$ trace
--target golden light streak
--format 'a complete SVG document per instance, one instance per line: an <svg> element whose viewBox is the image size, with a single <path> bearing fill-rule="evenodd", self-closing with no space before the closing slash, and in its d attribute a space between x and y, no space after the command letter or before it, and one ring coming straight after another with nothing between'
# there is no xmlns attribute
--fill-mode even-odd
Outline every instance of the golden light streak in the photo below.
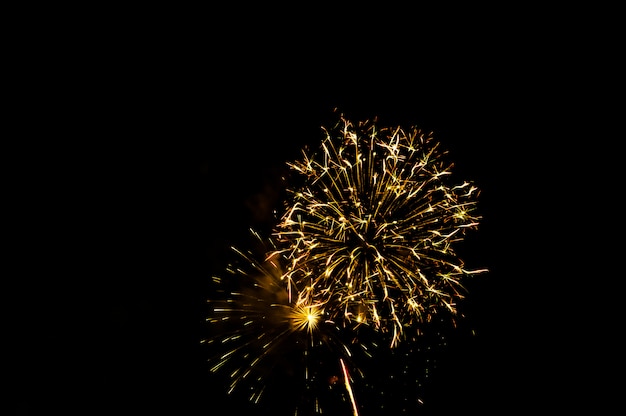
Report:
<svg viewBox="0 0 626 416"><path fill-rule="evenodd" d="M344 382L348 393L350 398L350 401L352 405L353 414L354 416L358 416L358 408L355 400L350 381L350 376L348 372L344 362L341 358L340 361L344 378Z"/></svg>

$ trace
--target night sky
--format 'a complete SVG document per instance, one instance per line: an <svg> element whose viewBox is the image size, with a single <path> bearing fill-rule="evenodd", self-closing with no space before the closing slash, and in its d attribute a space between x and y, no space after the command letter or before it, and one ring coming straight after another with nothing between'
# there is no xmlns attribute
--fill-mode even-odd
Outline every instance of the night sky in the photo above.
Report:
<svg viewBox="0 0 626 416"><path fill-rule="evenodd" d="M254 416L263 410L225 396L223 383L208 371L207 352L199 342L205 337L211 275L222 271L229 245L243 243L251 226L263 230L271 226L271 210L280 199L279 178L289 160L299 157L302 146L316 146L321 137L320 127L335 120L335 107L352 122L377 117L379 126L417 126L431 132L449 153L455 177L472 181L481 189L478 209L483 218L478 230L469 234L458 250L469 265L490 270L467 283L468 293L461 306L466 318L435 358L437 362L422 391L423 404L415 415L469 414L496 415L527 411L598 410L611 393L600 386L607 371L601 320L590 317L591 305L571 253L561 249L581 235L563 215L563 201L571 198L575 179L563 170L564 148L571 148L572 115L554 111L577 96L561 77L566 62L509 31L505 47L497 46L490 30L446 41L418 30L379 37L364 23L338 36L306 37L294 44L284 41L290 31L248 37L227 45L213 34L203 43L196 32L156 38L138 35L119 49L85 53L81 68L39 82L48 109L58 105L58 96L69 102L59 117L48 116L51 130L78 140L46 144L36 153L43 159L49 148L64 155L57 160L72 160L72 167L61 166L60 182L41 174L41 203L53 204L67 221L56 221L52 211L43 219L46 247L55 247L56 235L71 235L71 249L49 259L47 278L32 278L39 288L29 296L28 323L17 385L16 415L34 415L51 413L116 414L228 415L236 408ZM411 399L411 392L394 391L389 394ZM105 49L107 38L99 40L97 50ZM399 405L385 414L401 414ZM397 365L380 361L380 369Z"/></svg>

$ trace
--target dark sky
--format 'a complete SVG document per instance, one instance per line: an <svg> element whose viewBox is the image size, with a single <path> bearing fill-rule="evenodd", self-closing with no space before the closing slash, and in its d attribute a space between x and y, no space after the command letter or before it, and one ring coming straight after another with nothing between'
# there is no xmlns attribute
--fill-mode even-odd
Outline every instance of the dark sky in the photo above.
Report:
<svg viewBox="0 0 626 416"><path fill-rule="evenodd" d="M76 282L43 279L29 313L27 352L17 383L17 414L33 415L54 410L87 415L132 412L136 414L217 415L233 414L227 409L217 410L221 403L248 408L225 397L219 382L208 374L206 352L198 342L204 337L210 274L220 271L229 245L241 241L250 226L267 227L267 208L276 201L276 178L287 161L299 156L301 147L318 143L321 126L333 120L335 106L352 121L378 117L380 125L418 126L431 132L449 151L457 177L474 181L481 190L480 210L484 218L478 231L469 236L463 248L470 261L491 271L472 280L464 307L469 320L441 354L429 381L419 415L464 414L508 414L514 411L558 411L601 406L605 392L595 388L605 369L596 340L603 332L588 315L589 304L578 302L581 281L569 255L558 248L577 234L563 214L563 200L571 195L572 179L560 166L571 145L572 116L555 111L576 96L561 76L568 63L565 49L560 59L510 30L503 48L490 34L477 31L446 43L424 29L380 38L365 23L338 36L304 37L295 43L284 42L289 32L252 36L226 44L213 34L204 42L197 32L168 36L137 35L117 49L104 51L110 39L100 39L76 66L72 48L56 57L57 69L38 81L41 107L57 109L44 119L54 132L76 139L38 147L38 157L45 158L49 148L64 155L57 160L72 160L72 167L62 167L61 184L43 175L41 201L73 201L54 205L77 226L68 231L52 214L45 216L46 244L55 245L54 235L69 233L77 247L50 260L54 276L76 275ZM55 290L63 293L52 300L45 293Z"/></svg>

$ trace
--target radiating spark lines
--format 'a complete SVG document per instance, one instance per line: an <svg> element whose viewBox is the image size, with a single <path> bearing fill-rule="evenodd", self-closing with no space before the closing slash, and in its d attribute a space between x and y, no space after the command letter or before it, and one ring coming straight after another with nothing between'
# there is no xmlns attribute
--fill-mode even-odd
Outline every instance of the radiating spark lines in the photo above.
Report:
<svg viewBox="0 0 626 416"><path fill-rule="evenodd" d="M398 343L405 328L431 320L433 316L443 310L455 314L457 300L463 297L462 279L485 270L467 270L454 252L454 245L461 240L467 231L478 226L480 217L474 214L479 190L467 180L459 184L451 183L452 164L444 162L446 154L431 136L414 127L406 131L401 128L378 128L374 122L367 121L354 124L343 117L333 129L324 129L325 136L316 154L303 152L302 159L288 164L301 182L290 191L291 198L287 203L275 233L280 246L280 253L291 261L284 275L299 285L306 280L311 289L306 294L310 303L324 303L332 319L361 324L373 325L382 331L393 333L392 346Z"/></svg>

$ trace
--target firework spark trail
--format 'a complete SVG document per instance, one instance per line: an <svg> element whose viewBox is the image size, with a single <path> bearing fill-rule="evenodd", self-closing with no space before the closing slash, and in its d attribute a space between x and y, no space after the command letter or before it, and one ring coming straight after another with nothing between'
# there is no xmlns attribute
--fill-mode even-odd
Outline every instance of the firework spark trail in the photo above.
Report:
<svg viewBox="0 0 626 416"><path fill-rule="evenodd" d="M455 253L454 244L462 240L466 232L477 227L480 217L474 214L478 189L470 183L450 184L452 164L443 162L446 154L431 136L414 127L407 131L399 127L378 129L374 122L366 121L354 125L342 116L333 129L324 129L325 136L317 153L307 154L304 150L302 159L288 164L302 182L302 186L291 188L289 200L275 232L281 254L292 261L284 275L298 287L307 286L304 294L310 303L323 303L333 319L360 324L372 324L381 331L392 333L392 347L400 341L404 328L430 320L443 309L453 315L456 311L456 301L464 296L461 279L486 270L467 270Z"/></svg>
<svg viewBox="0 0 626 416"><path fill-rule="evenodd" d="M354 416L358 416L358 408L355 400L350 381L350 377L348 371L344 362L341 358L340 362L342 369L342 371L347 392L348 392L352 406Z"/></svg>

